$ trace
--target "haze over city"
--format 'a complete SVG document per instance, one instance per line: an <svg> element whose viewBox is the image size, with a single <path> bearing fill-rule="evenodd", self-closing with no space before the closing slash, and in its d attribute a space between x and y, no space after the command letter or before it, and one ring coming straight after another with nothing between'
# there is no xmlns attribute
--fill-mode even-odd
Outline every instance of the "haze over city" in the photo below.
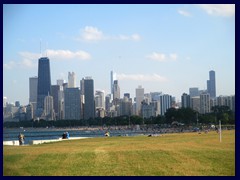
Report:
<svg viewBox="0 0 240 180"><path fill-rule="evenodd" d="M106 94L110 93L110 71L114 71L120 87L121 97L126 93L130 93L130 97L135 97L135 89L140 85L148 92L162 92L174 96L179 101L183 92L189 93L189 87L197 87L202 90L207 88L206 82L209 78L209 71L213 69L216 73L216 95L235 95L235 5L189 5L185 4L175 5L86 5L82 4L76 5L12 5L4 4L3 9L3 96L7 97L8 102L20 101L25 106L29 101L29 77L38 76L38 60L42 55L50 58L51 78L51 84L56 84L56 79L64 79L67 83L68 77L68 72L75 72L77 85L80 88L80 81L83 77L90 76L94 79L94 90L104 90Z"/></svg>

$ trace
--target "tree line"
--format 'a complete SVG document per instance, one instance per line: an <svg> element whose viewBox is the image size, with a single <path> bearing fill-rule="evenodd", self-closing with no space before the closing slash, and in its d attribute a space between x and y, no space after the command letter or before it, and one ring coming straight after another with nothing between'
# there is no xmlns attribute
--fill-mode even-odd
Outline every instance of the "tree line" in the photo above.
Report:
<svg viewBox="0 0 240 180"><path fill-rule="evenodd" d="M132 125L155 124L172 124L173 122L177 122L186 125L186 126L200 124L218 124L220 119L222 124L235 124L235 116L234 112L230 110L228 106L215 106L211 108L212 112L207 114L200 114L192 109L190 108L181 108L177 109L175 108L171 108L167 110L164 116L160 116L142 119L144 118L135 115L131 116L105 117L103 118L91 118L87 120L66 120L48 121L41 119L39 121L33 120L29 121L9 122L4 122L3 127L9 128L28 127L38 128L41 127L65 127L88 126L113 126Z"/></svg>

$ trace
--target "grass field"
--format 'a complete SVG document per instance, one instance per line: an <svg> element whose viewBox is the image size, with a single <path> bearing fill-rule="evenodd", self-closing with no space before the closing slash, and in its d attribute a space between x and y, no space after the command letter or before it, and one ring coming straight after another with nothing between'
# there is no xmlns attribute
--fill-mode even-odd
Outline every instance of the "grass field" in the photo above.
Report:
<svg viewBox="0 0 240 180"><path fill-rule="evenodd" d="M77 140L69 140L58 142L38 145L26 146L3 146L3 175L6 176L96 176L186 176L235 176L235 131L222 131L222 143L219 142L219 135L215 132L211 132L207 134L190 133L174 134L165 134L161 136L155 137L138 136L134 137L106 137Z"/></svg>

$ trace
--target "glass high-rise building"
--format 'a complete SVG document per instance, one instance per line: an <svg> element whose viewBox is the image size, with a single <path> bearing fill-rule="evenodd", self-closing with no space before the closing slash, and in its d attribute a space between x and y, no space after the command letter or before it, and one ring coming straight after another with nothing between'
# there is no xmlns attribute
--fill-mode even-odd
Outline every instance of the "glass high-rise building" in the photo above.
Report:
<svg viewBox="0 0 240 180"><path fill-rule="evenodd" d="M210 98L215 98L216 96L216 90L215 75L215 71L211 70L210 72L209 70L209 80L207 80L207 91L210 95Z"/></svg>
<svg viewBox="0 0 240 180"><path fill-rule="evenodd" d="M65 116L64 118L68 120L80 120L81 116L81 108L80 103L81 105L80 94L80 89L78 88L66 88L64 91L64 106L65 110L64 112Z"/></svg>
<svg viewBox="0 0 240 180"><path fill-rule="evenodd" d="M49 95L51 92L51 83L50 66L50 61L48 57L41 57L38 62L38 79L37 96L37 116L41 116L43 112L44 106L44 101L45 97Z"/></svg>
<svg viewBox="0 0 240 180"><path fill-rule="evenodd" d="M37 101L37 91L38 81L38 77L34 76L36 77L30 77L29 80L29 103L33 103L32 102L36 103Z"/></svg>
<svg viewBox="0 0 240 180"><path fill-rule="evenodd" d="M136 87L136 115L140 115L141 105L142 100L143 102L144 96L144 88L141 88L143 87L139 85L137 89Z"/></svg>
<svg viewBox="0 0 240 180"><path fill-rule="evenodd" d="M84 117L83 117L84 119L95 118L95 109L94 92L94 82L92 78L91 77L87 77L84 79L82 79L81 85L85 86L80 88L82 89L82 90L84 94L84 101L85 99L84 108Z"/></svg>

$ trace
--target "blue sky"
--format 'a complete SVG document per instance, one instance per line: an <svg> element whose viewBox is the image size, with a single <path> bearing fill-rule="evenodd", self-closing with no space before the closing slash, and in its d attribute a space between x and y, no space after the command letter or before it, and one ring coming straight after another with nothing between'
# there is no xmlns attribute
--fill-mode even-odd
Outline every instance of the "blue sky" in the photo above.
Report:
<svg viewBox="0 0 240 180"><path fill-rule="evenodd" d="M135 90L140 84L145 89L145 93L158 91L175 96L179 101L183 92L189 93L189 87L199 87L199 89L206 89L206 82L209 78L209 70L215 70L217 95L235 95L235 5L190 5L186 4L174 5L82 5L65 5L10 5L4 4L3 9L3 96L7 96L8 102L14 102L18 100L24 105L28 103L29 93L29 77L37 76L37 65L40 55L40 43L43 56L47 55L50 59L51 75L52 84L56 84L56 79L67 79L68 72L75 72L77 79L77 86L81 86L79 80L90 75L94 80L95 90L104 90L106 94L110 92L110 70L114 71L119 82L121 94L128 92L131 97L135 97Z"/></svg>

